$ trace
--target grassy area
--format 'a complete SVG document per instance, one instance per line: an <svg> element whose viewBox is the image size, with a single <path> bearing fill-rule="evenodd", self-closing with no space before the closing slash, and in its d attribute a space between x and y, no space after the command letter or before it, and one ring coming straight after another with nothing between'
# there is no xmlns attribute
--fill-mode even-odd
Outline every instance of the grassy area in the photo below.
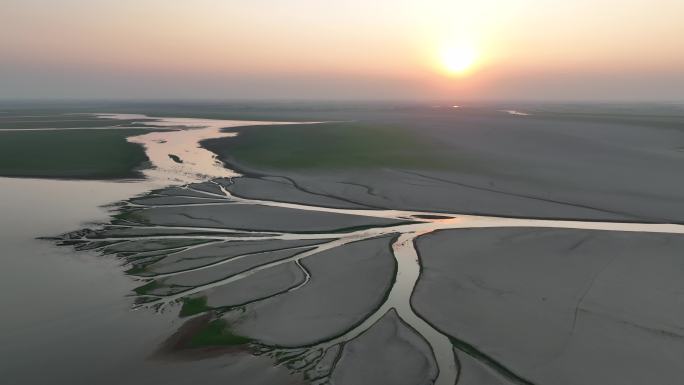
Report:
<svg viewBox="0 0 684 385"><path fill-rule="evenodd" d="M234 138L208 140L202 143L207 148L218 154L221 159L229 163L242 165L258 169L297 169L301 170L381 168L385 167L408 168L448 168L457 160L452 156L447 156L440 150L438 145L427 141L415 134L399 128L366 125L355 123L331 123L327 124L266 126L241 129L239 135Z"/></svg>
<svg viewBox="0 0 684 385"><path fill-rule="evenodd" d="M248 338L234 334L230 329L228 322L222 319L218 319L209 323L207 326L194 335L190 341L190 346L193 347L220 346L228 346L243 345L252 341Z"/></svg>
<svg viewBox="0 0 684 385"><path fill-rule="evenodd" d="M0 129L6 130L10 129L14 130L44 128L83 128L106 127L132 125L136 121L132 120L120 120L93 118L81 118L77 117L67 119L58 117L50 116L39 118L28 119L24 118L20 119L13 119L0 116Z"/></svg>
<svg viewBox="0 0 684 385"><path fill-rule="evenodd" d="M184 317L193 315L201 313L207 311L211 309L207 304L207 299L206 295L201 297L191 298L184 298L182 307L179 314L180 317Z"/></svg>
<svg viewBox="0 0 684 385"><path fill-rule="evenodd" d="M97 131L87 130L61 131L22 131L0 132L0 175L6 176L95 179L123 178L140 177L139 173L135 171L147 158L141 146L127 142L125 137L148 132L144 130L125 130L101 130Z"/></svg>
<svg viewBox="0 0 684 385"><path fill-rule="evenodd" d="M144 295L149 293L155 290L156 289L163 287L162 286L157 280L153 280L143 285L138 287L134 289L134 292L139 295Z"/></svg>

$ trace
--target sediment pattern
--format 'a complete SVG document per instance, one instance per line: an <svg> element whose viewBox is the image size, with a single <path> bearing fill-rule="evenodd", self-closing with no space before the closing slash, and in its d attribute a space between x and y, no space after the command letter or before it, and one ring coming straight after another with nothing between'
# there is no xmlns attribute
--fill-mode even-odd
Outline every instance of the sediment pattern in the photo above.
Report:
<svg viewBox="0 0 684 385"><path fill-rule="evenodd" d="M233 186L244 192L275 180L242 177L237 185L231 178L162 189L121 203L111 222L98 228L71 232L58 238L60 243L119 257L125 264L128 274L142 282L135 292L135 306L165 311L176 308L181 317L205 317L205 326L188 339L187 348L239 345L256 354L268 355L312 384L358 384L362 375L367 383L451 385L486 372L496 383L531 384L512 367L438 325L442 321L435 322L415 310L411 300L422 271L415 239L430 233L478 228L546 228L684 234L684 226L671 224L563 221L372 209L297 189L296 185L281 185L285 196L297 197L289 202L251 198L235 194ZM462 373L474 367L479 373ZM378 377L372 374L384 371L389 374Z"/></svg>

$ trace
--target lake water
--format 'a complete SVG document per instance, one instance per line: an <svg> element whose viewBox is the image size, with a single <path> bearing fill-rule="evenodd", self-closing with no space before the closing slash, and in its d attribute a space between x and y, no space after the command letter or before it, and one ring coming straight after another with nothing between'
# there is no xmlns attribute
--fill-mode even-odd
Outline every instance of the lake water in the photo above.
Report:
<svg viewBox="0 0 684 385"><path fill-rule="evenodd" d="M102 206L148 191L154 186L145 182L115 182L47 180L0 178L0 198L2 261L0 272L0 302L3 306L0 328L0 374L4 384L147 384L152 383L185 384L195 380L205 384L222 384L239 374L266 368L270 363L240 356L210 358L201 360L170 360L154 358L155 351L182 323L175 311L157 313L149 310L131 311L131 290L139 285L123 273L118 260L99 256L93 252L76 252L72 248L55 246L54 241L35 239L80 228L88 223L106 221L109 213Z"/></svg>
<svg viewBox="0 0 684 385"><path fill-rule="evenodd" d="M238 175L220 165L210 152L199 147L198 141L208 137L229 136L234 134L220 132L220 128L241 125L265 124L261 122L191 119L166 119L155 123L173 130L130 137L131 141L143 145L154 167L146 170L147 180L123 181L87 181L11 178L0 178L0 211L2 258L0 273L0 300L5 310L0 320L0 376L14 384L94 383L107 384L187 383L192 380L204 383L224 383L228 377L249 376L255 383L272 383L272 377L286 376L283 369L272 368L271 360L243 354L197 360L161 359L157 353L160 347L185 321L177 318L177 309L161 313L148 310L132 311L132 290L140 284L123 273L120 260L56 245L54 241L40 238L58 235L109 221L112 204L166 185L195 182L211 178ZM110 115L116 118L147 118L142 115ZM169 152L177 155L183 162L178 164L168 157Z"/></svg>

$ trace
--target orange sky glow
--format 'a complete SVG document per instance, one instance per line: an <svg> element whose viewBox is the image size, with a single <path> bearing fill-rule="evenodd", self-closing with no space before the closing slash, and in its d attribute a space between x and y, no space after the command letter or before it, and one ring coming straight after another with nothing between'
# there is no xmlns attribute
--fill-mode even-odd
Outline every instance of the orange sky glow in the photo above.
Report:
<svg viewBox="0 0 684 385"><path fill-rule="evenodd" d="M628 92L644 97L683 98L684 72L684 22L684 3L680 0L587 0L453 1L438 0L416 1L399 0L324 2L310 0L164 1L7 0L0 5L0 22L3 26L0 49L3 53L0 74L8 83L0 98L27 97L42 92L50 96L58 85L75 81L75 95L126 97L125 80L131 81L130 96L155 97L155 93L178 92L178 97L201 97L203 84L212 84L207 97L279 97L370 97L435 98L454 97L480 99L513 98L580 98L593 96L618 98ZM147 92L132 85L137 81L147 82ZM90 83L80 85L86 79L103 84L99 89ZM349 90L335 88L339 83L350 84ZM268 80L274 80L275 88L269 92Z"/></svg>

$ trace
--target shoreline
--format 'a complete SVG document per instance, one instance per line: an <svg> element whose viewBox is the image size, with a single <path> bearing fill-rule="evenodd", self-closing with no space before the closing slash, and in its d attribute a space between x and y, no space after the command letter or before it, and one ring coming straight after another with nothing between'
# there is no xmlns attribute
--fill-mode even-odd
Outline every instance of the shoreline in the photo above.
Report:
<svg viewBox="0 0 684 385"><path fill-rule="evenodd" d="M215 154L202 146L201 142L205 140L238 136L237 132L227 130L233 128L243 128L251 126L262 126L292 124L304 124L299 122L284 122L206 119L197 118L154 117L138 114L97 114L97 116L113 119L145 119L133 124L148 125L155 127L166 127L174 130L157 131L140 135L127 137L126 141L142 146L152 166L141 171L148 179L173 184L183 184L200 182L212 179L239 176L235 171L223 165Z"/></svg>
<svg viewBox="0 0 684 385"><path fill-rule="evenodd" d="M551 245L566 236L583 237L569 246L572 252L594 234L618 233L618 240L628 232L639 234L683 234L684 228L679 224L633 220L574 219L566 220L553 216L463 214L459 211L415 210L406 201L386 199L398 208L377 207L378 195L374 185L355 180L353 186L339 181L337 177L363 174L375 184L386 182L368 171L329 172L325 175L282 172L268 175L226 156L217 163L218 156L205 142L217 138L239 141L244 122L234 122L237 133L223 127L226 121L210 121L208 127L189 126L198 120L158 118L172 128L184 122L185 129L130 137L143 143L152 163L158 168L166 167L160 160L175 163L164 171L179 173L177 177L146 171L144 182L129 180L133 186L146 190L136 197L129 197L113 210L120 213L136 213L126 217L110 216L110 223L101 223L90 231L68 233L61 238L64 245L80 245L94 253L113 254L127 269L125 273L145 284L134 290L141 306L160 310L175 308L184 299L202 299L194 310L224 322L227 328L204 334L212 345L229 338L233 341L249 340L269 351L266 355L273 358L306 349L327 352L338 344L341 355L347 342L371 349L378 340L368 339L391 311L424 345L416 347L436 367L435 384L451 384L461 374L460 359L474 360L503 376L512 374L519 381L532 374L513 357L495 357L496 345L478 340L483 333L467 334L470 330L458 324L458 314L440 322L433 313L426 317L425 310L434 311L430 294L415 305L411 302L415 289L435 281L422 271L435 257L449 260L455 247L449 247L424 260L417 244L436 237L483 237L484 241L501 240L486 234L548 234ZM568 212L581 213L586 207L497 191L480 189L478 195L495 194L494 199L524 199L538 203L537 209L562 204ZM387 175L402 176L399 182L411 186L426 176L409 170L389 169ZM338 280L340 276L357 279L357 286L374 290L350 293L348 285ZM381 285L392 260L395 267L390 287ZM439 189L442 182L418 183L428 191ZM368 270L367 263L379 263L382 254L386 267ZM474 285L486 291L493 282L475 280ZM204 172L187 176L185 165ZM334 379L338 369L336 362L326 375ZM243 318L231 311L238 305L247 316ZM295 309L287 318L282 318L282 308ZM573 281L587 295L580 276ZM668 236L654 235L642 239L666 240ZM164 185L150 192L153 183ZM355 202L368 207L348 207ZM517 344L511 343L506 347L515 351ZM565 313L556 311L553 315L562 318ZM543 260L545 253L532 253ZM265 283L284 285L268 288ZM597 266L589 264L583 267L591 270ZM412 203L422 205L428 198ZM470 285L466 277L459 283ZM326 338L338 329L342 332ZM380 302L373 300L380 293Z"/></svg>

